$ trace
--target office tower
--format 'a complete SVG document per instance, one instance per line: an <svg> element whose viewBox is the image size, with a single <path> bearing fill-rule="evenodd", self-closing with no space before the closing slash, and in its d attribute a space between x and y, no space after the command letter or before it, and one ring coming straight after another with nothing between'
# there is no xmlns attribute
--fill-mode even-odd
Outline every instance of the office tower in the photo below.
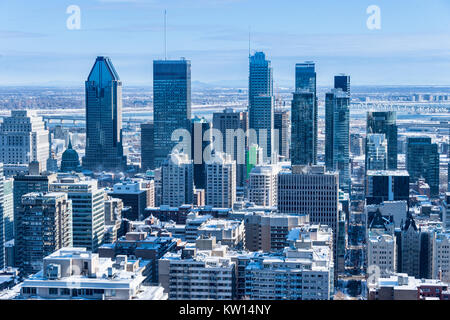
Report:
<svg viewBox="0 0 450 320"><path fill-rule="evenodd" d="M5 215L4 210L4 181L3 170L3 166L0 162L0 270L3 270L5 267L5 224L6 220L4 216Z"/></svg>
<svg viewBox="0 0 450 320"><path fill-rule="evenodd" d="M409 187L410 177L407 171L401 170L394 171L368 171L366 174L366 184L365 188L366 200L367 205L376 204L380 204L385 201L406 201L409 205Z"/></svg>
<svg viewBox="0 0 450 320"><path fill-rule="evenodd" d="M34 161L40 162L42 171L46 171L46 164L49 157L49 133L45 126L45 124L41 117L37 117L33 112L18 110L11 110L11 117L5 117L0 127L0 163L7 165L27 165ZM4 172L8 176L12 176L18 172Z"/></svg>
<svg viewBox="0 0 450 320"><path fill-rule="evenodd" d="M106 196L104 204L105 206L105 223L104 244L111 244L117 242L118 238L122 236L125 230L121 230L122 221L122 217L123 203L121 199L113 198ZM99 249L99 254L100 252L101 246Z"/></svg>
<svg viewBox="0 0 450 320"><path fill-rule="evenodd" d="M224 153L218 153L206 162L206 205L215 207L216 208L232 208L234 203L236 200L236 161L232 160L231 156Z"/></svg>
<svg viewBox="0 0 450 320"><path fill-rule="evenodd" d="M3 180L3 203L2 203L4 223L4 231L5 243L14 239L14 203L13 182L13 178L4 179Z"/></svg>
<svg viewBox="0 0 450 320"><path fill-rule="evenodd" d="M290 159L290 151L291 129L290 112L286 110L287 111L279 110L274 110L274 126L275 132L278 132L278 154L286 160Z"/></svg>
<svg viewBox="0 0 450 320"><path fill-rule="evenodd" d="M258 206L273 207L277 206L277 191L279 167L276 165L265 165L263 166L257 166L253 168L249 175L248 192L248 196L249 202L253 203Z"/></svg>
<svg viewBox="0 0 450 320"><path fill-rule="evenodd" d="M281 252L277 254L271 254L255 253L245 268L245 295L251 300L331 300L334 292L334 269L332 243L332 231L326 226L311 225L293 229L289 234L288 246ZM242 262L239 267L243 266Z"/></svg>
<svg viewBox="0 0 450 320"><path fill-rule="evenodd" d="M67 148L62 155L61 166L61 172L69 172L76 171L80 169L80 165L78 153L73 149L71 140L69 137L69 143Z"/></svg>
<svg viewBox="0 0 450 320"><path fill-rule="evenodd" d="M161 205L167 205L173 207L177 207L186 204L193 204L193 191L194 187L193 176L193 161L189 159L188 154L173 153L168 156L162 164L161 171Z"/></svg>
<svg viewBox="0 0 450 320"><path fill-rule="evenodd" d="M35 273L41 270L43 266L43 258L64 247L71 247L73 243L72 230L72 211L71 202L65 193L28 193L22 197L16 228L17 232L15 239L15 245L17 249L18 256L16 258L18 262L17 266L20 270L22 274L27 275Z"/></svg>
<svg viewBox="0 0 450 320"><path fill-rule="evenodd" d="M389 111L387 112L367 112L367 134L384 134L387 141L388 157L387 165L387 169L392 170L397 170L398 143L398 137L396 120L397 116L395 111Z"/></svg>
<svg viewBox="0 0 450 320"><path fill-rule="evenodd" d="M382 215L379 219L386 221L393 224L393 228L400 229L403 223L407 220L408 212L408 208L407 201L386 201L379 204L369 204L364 207L365 217L368 228L370 228L371 224L378 214Z"/></svg>
<svg viewBox="0 0 450 320"><path fill-rule="evenodd" d="M49 183L56 179L56 175L40 174L39 171L39 163L33 161L29 166L29 174L26 175L22 173L14 176L13 187L14 224L14 238L17 234L17 227L19 223L19 210L22 204L22 196L29 193L34 192L38 192L47 193L49 190ZM17 250L17 246L15 249L15 257L18 258Z"/></svg>
<svg viewBox="0 0 450 320"><path fill-rule="evenodd" d="M350 77L349 75L341 74L340 75L336 75L334 78L334 88L337 89L341 89L341 90L351 96Z"/></svg>
<svg viewBox="0 0 450 320"><path fill-rule="evenodd" d="M105 208L104 204L105 198L105 190L98 188L97 180L88 180L77 176L67 177L58 177L58 181L49 184L49 190L52 192L63 192L67 193L68 197L72 202L72 218L73 246L83 248L95 252L103 242L104 238L105 216Z"/></svg>
<svg viewBox="0 0 450 320"><path fill-rule="evenodd" d="M141 125L141 168L144 173L148 170L153 170L154 168L154 123L146 123Z"/></svg>
<svg viewBox="0 0 450 320"><path fill-rule="evenodd" d="M258 251L262 250L263 252L276 251L274 252L284 249L287 245L287 236L291 230L298 227L309 223L309 216L305 214L298 215L270 214L256 212L254 213L246 213L244 216L246 235L246 249L252 251Z"/></svg>
<svg viewBox="0 0 450 320"><path fill-rule="evenodd" d="M313 92L305 91L301 91L298 89L293 95L291 111L292 119L291 161L293 165L315 165L317 160L316 145L317 141L315 136L317 131L316 124L315 105L316 107L316 98Z"/></svg>
<svg viewBox="0 0 450 320"><path fill-rule="evenodd" d="M217 243L215 238L209 239L197 239L195 246L189 246L177 253L167 253L159 260L158 267L158 282L162 285L170 300L233 300L236 295L235 287L236 271L236 265L227 254L227 247ZM188 278L191 281L184 281Z"/></svg>
<svg viewBox="0 0 450 320"><path fill-rule="evenodd" d="M350 174L349 139L350 105L350 95L340 89L333 89L331 92L326 94L325 111L325 141L325 163L328 171L339 171L339 180L341 189L350 194L351 183Z"/></svg>
<svg viewBox="0 0 450 320"><path fill-rule="evenodd" d="M431 138L427 137L408 137L407 142L406 167L408 172L409 172L411 183L417 182L420 178L424 178L426 183L430 186L431 197L439 197L439 161L438 144L432 144Z"/></svg>
<svg viewBox="0 0 450 320"><path fill-rule="evenodd" d="M350 153L355 156L360 156L364 154L363 140L364 140L363 136L360 134L351 134L350 137Z"/></svg>
<svg viewBox="0 0 450 320"><path fill-rule="evenodd" d="M123 153L122 134L122 83L109 57L97 57L96 61L85 83L86 97L86 147L85 156L83 159L83 167L92 170L117 170L122 171L126 168L127 162L126 157Z"/></svg>
<svg viewBox="0 0 450 320"><path fill-rule="evenodd" d="M443 225L443 229L447 231L450 231L450 192L447 192L445 195L443 203L443 213L442 217Z"/></svg>
<svg viewBox="0 0 450 320"><path fill-rule="evenodd" d="M144 212L147 206L147 200L148 190L143 186L141 181L125 181L115 184L113 187L113 192L109 192L108 195L114 198L122 200L124 206L132 207L129 213L130 214L122 216L125 218L132 221L139 221L144 219Z"/></svg>
<svg viewBox="0 0 450 320"><path fill-rule="evenodd" d="M447 231L438 231L434 240L433 251L433 270L432 279L440 279L446 283L450 283L450 251L448 250L450 247L450 233Z"/></svg>
<svg viewBox="0 0 450 320"><path fill-rule="evenodd" d="M365 151L365 171L376 170L387 170L387 163L388 157L387 150L388 144L387 146L387 141L384 134L367 134L366 138Z"/></svg>
<svg viewBox="0 0 450 320"><path fill-rule="evenodd" d="M256 131L257 141L252 141L253 143L257 143L264 151L264 155L266 159L272 159L273 141L274 115L273 76L273 70L271 66L271 62L267 60L265 54L262 52L257 52L252 56L250 56L249 77L249 128Z"/></svg>
<svg viewBox="0 0 450 320"><path fill-rule="evenodd" d="M309 101L309 106L305 106L313 115L313 143L314 147L313 152L313 164L316 164L317 158L318 136L318 109L317 86L317 76L315 68L315 63L310 61L305 62L296 64L295 87L295 92L308 92L314 94L314 105ZM294 125L293 121L291 125Z"/></svg>
<svg viewBox="0 0 450 320"><path fill-rule="evenodd" d="M381 276L388 276L392 272L396 272L397 268L396 251L397 253L396 240L393 234L389 234L389 233L383 230L368 230L367 252L367 256L368 266L378 266L381 272Z"/></svg>
<svg viewBox="0 0 450 320"><path fill-rule="evenodd" d="M184 60L156 60L153 64L154 116L154 167L160 167L177 143L171 140L174 130L183 129L190 132L191 124L191 61L182 59ZM184 153L191 152L186 144Z"/></svg>
<svg viewBox="0 0 450 320"><path fill-rule="evenodd" d="M197 189L205 189L206 185L206 181L205 162L208 159L204 159L203 155L204 151L212 142L211 123L204 118L195 117L192 121L191 126L191 139L192 137L191 146L192 150L191 155L194 162L194 184Z"/></svg>
<svg viewBox="0 0 450 320"><path fill-rule="evenodd" d="M222 151L223 151L231 155L236 162L237 174L236 172L237 186L242 187L247 176L246 169L246 161L245 156L248 145L246 135L249 126L248 119L248 112L237 112L230 108L226 108L221 112L213 114L213 128L219 130L221 133L223 138Z"/></svg>
<svg viewBox="0 0 450 320"><path fill-rule="evenodd" d="M43 267L40 272L25 280L22 285L20 295L23 299L31 299L46 300L50 299L67 300L161 300L167 300L167 295L160 286L150 286L144 285L145 277L141 275L145 273L146 265L140 265L138 261L130 260L125 256L119 256L115 259L100 259L98 254L88 251L84 248L62 248L43 259Z"/></svg>

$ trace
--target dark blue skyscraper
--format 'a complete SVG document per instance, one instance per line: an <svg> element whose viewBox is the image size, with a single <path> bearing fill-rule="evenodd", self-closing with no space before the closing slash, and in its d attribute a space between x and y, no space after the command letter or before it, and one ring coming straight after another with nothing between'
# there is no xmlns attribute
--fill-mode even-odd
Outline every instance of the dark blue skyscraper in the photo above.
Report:
<svg viewBox="0 0 450 320"><path fill-rule="evenodd" d="M386 138L387 142L387 151L388 155L387 168L390 170L397 170L398 147L398 143L397 138L398 133L396 121L396 111L388 111L386 112L367 112L367 134L384 134Z"/></svg>
<svg viewBox="0 0 450 320"><path fill-rule="evenodd" d="M341 88L334 88L331 92L326 94L325 109L325 132L325 163L328 170L338 171L341 189L349 193L351 184L350 175L349 136L350 110L350 95L342 90Z"/></svg>
<svg viewBox="0 0 450 320"><path fill-rule="evenodd" d="M271 159L272 151L274 120L274 116L273 77L273 72L270 61L266 59L264 52L257 52L252 56L250 56L249 89L249 128L255 130L258 138L258 144L264 151L265 156Z"/></svg>
<svg viewBox="0 0 450 320"><path fill-rule="evenodd" d="M336 75L334 79L334 88L336 89L340 89L344 92L348 93L349 95L351 94L350 85L350 77L349 75L341 74L340 75Z"/></svg>
<svg viewBox="0 0 450 320"><path fill-rule="evenodd" d="M440 162L438 148L438 144L433 144L431 138L427 137L409 137L407 141L406 168L410 175L411 182L413 183L417 182L419 178L424 178L426 182L430 187L430 192L432 197L439 197L439 166Z"/></svg>
<svg viewBox="0 0 450 320"><path fill-rule="evenodd" d="M122 83L109 57L97 57L96 61L91 71L85 84L86 104L86 151L83 160L83 166L88 169L93 170L124 170L126 166L127 162L126 158L123 154L122 137Z"/></svg>
<svg viewBox="0 0 450 320"><path fill-rule="evenodd" d="M309 165L316 164L317 160L317 142L318 136L317 109L318 105L316 84L317 80L314 62L305 62L296 65L295 80L295 91L293 95L293 99L291 109L292 132L291 153L292 165Z"/></svg>
<svg viewBox="0 0 450 320"><path fill-rule="evenodd" d="M153 68L154 111L154 166L158 168L172 151L177 142L172 141L172 135L175 130L182 129L186 130L190 133L191 125L191 61L183 59L181 60L160 60L154 61Z"/></svg>

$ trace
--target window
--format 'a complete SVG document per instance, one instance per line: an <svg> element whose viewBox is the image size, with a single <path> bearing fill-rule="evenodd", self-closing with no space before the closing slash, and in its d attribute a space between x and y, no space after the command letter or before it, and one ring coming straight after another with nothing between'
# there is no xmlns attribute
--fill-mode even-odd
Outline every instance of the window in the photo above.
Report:
<svg viewBox="0 0 450 320"><path fill-rule="evenodd" d="M49 288L49 295L57 295L58 293L58 289L56 288Z"/></svg>
<svg viewBox="0 0 450 320"><path fill-rule="evenodd" d="M66 288L62 288L61 291L61 295L70 295L70 289Z"/></svg>

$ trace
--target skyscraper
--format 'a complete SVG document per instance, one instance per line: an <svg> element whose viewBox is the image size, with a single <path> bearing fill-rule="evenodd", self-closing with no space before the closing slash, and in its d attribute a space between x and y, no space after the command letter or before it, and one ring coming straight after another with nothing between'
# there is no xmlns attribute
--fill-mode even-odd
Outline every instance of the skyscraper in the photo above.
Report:
<svg viewBox="0 0 450 320"><path fill-rule="evenodd" d="M247 143L246 134L249 125L248 120L248 112L235 112L232 108L228 108L220 112L213 114L213 128L218 130L221 132L223 139L223 143L222 147L223 151L231 155L236 162L236 180L237 186L242 187L247 176L245 162L245 154L248 147ZM226 132L232 133L234 134L228 136ZM237 160L244 155L243 160ZM242 130L240 135L238 132Z"/></svg>
<svg viewBox="0 0 450 320"><path fill-rule="evenodd" d="M334 77L334 88L336 89L340 89L344 92L350 95L351 94L350 85L350 75L340 74Z"/></svg>
<svg viewBox="0 0 450 320"><path fill-rule="evenodd" d="M313 125L311 135L312 133L313 149L313 164L316 164L317 158L318 130L318 109L317 86L317 76L315 68L315 63L310 61L305 62L296 64L295 85L295 92L304 93L308 92L314 94L313 104L309 101L309 105L304 107L313 115ZM301 94L300 98L307 98L307 96L302 96ZM291 147L299 149L297 146L294 145ZM293 138L293 143L297 143L296 142ZM294 95L294 101L296 98ZM298 124L296 128L299 128ZM294 123L291 124L294 126ZM294 131L294 128L291 129Z"/></svg>
<svg viewBox="0 0 450 320"><path fill-rule="evenodd" d="M398 145L397 138L396 111L389 111L387 112L367 112L367 134L384 134L386 138L387 142L387 149L388 154L387 169L392 170L396 170L397 168Z"/></svg>
<svg viewBox="0 0 450 320"><path fill-rule="evenodd" d="M348 193L349 193L351 184L350 173L349 140L350 104L350 97L348 93L344 92L340 89L334 89L329 93L326 94L325 109L325 119L326 125L325 132L325 163L328 171L339 171L339 178L341 189Z"/></svg>
<svg viewBox="0 0 450 320"><path fill-rule="evenodd" d="M86 152L82 162L84 167L91 170L124 170L127 164L126 158L123 154L122 135L122 83L109 57L97 57L97 58L85 84L86 104Z"/></svg>
<svg viewBox="0 0 450 320"><path fill-rule="evenodd" d="M405 201L409 204L409 187L410 177L407 171L403 170L387 171L388 170L374 171L369 171L366 172L366 187L365 185L366 201L367 205L380 204L385 201Z"/></svg>
<svg viewBox="0 0 450 320"><path fill-rule="evenodd" d="M313 92L298 89L294 94L292 102L291 115L292 113L292 135L291 160L293 165L312 165L316 163L316 158L317 154L315 153L316 147L315 133L317 129L316 126L316 120L315 109L316 99Z"/></svg>
<svg viewBox="0 0 450 320"><path fill-rule="evenodd" d="M193 162L194 170L194 184L197 189L205 189L206 185L206 181L205 160L203 156L204 151L212 142L211 127L211 123L204 118L195 117L192 121L191 128L191 139L192 137L191 145L192 151L191 153Z"/></svg>
<svg viewBox="0 0 450 320"><path fill-rule="evenodd" d="M430 192L432 197L436 197L439 196L439 159L438 144L432 144L431 138L427 137L408 137L407 142L406 167L410 175L411 182L413 183L417 182L419 178L425 178L426 183L430 186Z"/></svg>
<svg viewBox="0 0 450 320"><path fill-rule="evenodd" d="M162 164L161 169L161 205L165 205L173 207L178 207L187 204L193 204L193 191L194 187L193 174L193 161L189 159L188 154L180 154L175 152L170 154Z"/></svg>
<svg viewBox="0 0 450 320"><path fill-rule="evenodd" d="M45 124L41 117L37 117L33 112L18 110L11 110L11 117L6 117L0 127L0 162L5 165L12 164L16 164L27 165L35 160L40 163L42 172L46 170L46 166L49 155L49 133L45 126ZM11 176L15 174L5 172L6 175Z"/></svg>
<svg viewBox="0 0 450 320"><path fill-rule="evenodd" d="M274 110L273 81L273 70L271 66L271 62L268 60L263 52L257 52L252 56L250 56L249 89L249 128L256 130L257 141L251 141L258 144L264 150L264 154L267 159L271 159L273 147Z"/></svg>
<svg viewBox="0 0 450 320"><path fill-rule="evenodd" d="M15 243L17 247L18 257L18 263L17 267L25 274L30 274L35 273L41 270L43 266L43 259L48 255L64 247L71 247L73 243L72 234L72 211L71 202L65 193L28 193L22 197L21 206L19 210L19 217L17 228L17 232Z"/></svg>
<svg viewBox="0 0 450 320"><path fill-rule="evenodd" d="M187 130L190 133L191 125L191 61L183 59L181 60L156 60L153 64L154 116L154 166L158 168L172 151L177 142L171 140L174 130L181 129ZM191 150L184 150L185 154Z"/></svg>
<svg viewBox="0 0 450 320"><path fill-rule="evenodd" d="M3 192L4 184L3 167L1 163L0 164L0 270L2 270L5 266L5 245L4 247L5 239L5 225L4 210L3 205L4 199L4 190Z"/></svg>
<svg viewBox="0 0 450 320"><path fill-rule="evenodd" d="M74 176L72 177L66 177L62 176L55 182L49 184L49 191L54 192L62 192L67 193L68 199L72 201L72 220L73 246L76 247L86 248L87 250L96 252L99 247L103 244L104 237L105 217L105 190L98 188L97 180L87 180L81 177Z"/></svg>
<svg viewBox="0 0 450 320"><path fill-rule="evenodd" d="M370 170L387 170L387 141L384 134L367 134L366 138L365 155L365 167L366 172Z"/></svg>
<svg viewBox="0 0 450 320"><path fill-rule="evenodd" d="M231 156L224 153L218 153L206 163L206 205L212 206L216 208L232 208L236 198L236 163Z"/></svg>
<svg viewBox="0 0 450 320"><path fill-rule="evenodd" d="M142 171L153 170L154 168L154 127L153 123L146 123L141 125L141 167Z"/></svg>
<svg viewBox="0 0 450 320"><path fill-rule="evenodd" d="M290 137L291 129L290 112L286 110L275 110L274 115L274 125L275 133L278 129L278 151L279 155L283 157L286 160L290 159Z"/></svg>

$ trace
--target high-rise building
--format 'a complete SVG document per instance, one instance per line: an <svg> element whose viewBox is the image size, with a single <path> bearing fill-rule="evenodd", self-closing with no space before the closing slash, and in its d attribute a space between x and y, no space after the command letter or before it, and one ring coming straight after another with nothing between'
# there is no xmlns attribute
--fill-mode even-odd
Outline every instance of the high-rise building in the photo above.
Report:
<svg viewBox="0 0 450 320"><path fill-rule="evenodd" d="M236 174L237 186L242 187L247 176L246 171L246 161L245 156L248 145L246 135L249 126L248 119L248 112L236 112L231 108L223 109L223 112L213 114L213 128L219 130L221 133L223 138L222 151L231 155L236 162Z"/></svg>
<svg viewBox="0 0 450 320"><path fill-rule="evenodd" d="M332 228L334 236L335 250L334 256L336 256L336 242L339 231L339 214L340 210L339 195L339 175L336 173L331 173L325 172L325 168L320 166L292 166L291 172L281 171L278 178L278 212L285 214L309 214L311 223L318 224L323 224Z"/></svg>
<svg viewBox="0 0 450 320"><path fill-rule="evenodd" d="M325 162L327 170L339 172L339 180L341 189L348 193L349 193L351 185L350 172L350 160L349 149L350 143L349 138L350 106L350 95L340 89L333 89L331 92L326 94L325 111L325 141Z"/></svg>
<svg viewBox="0 0 450 320"><path fill-rule="evenodd" d="M147 198L148 190L143 185L141 181L126 181L115 184L113 188L113 192L108 193L108 195L114 198L121 199L124 206L132 207L128 215L124 215L124 219L125 218L132 221L139 221L144 219L144 212L147 206Z"/></svg>
<svg viewBox="0 0 450 320"><path fill-rule="evenodd" d="M292 120L291 161L293 165L315 165L317 160L316 145L317 141L315 135L317 128L315 127L316 123L315 107L316 103L316 98L313 92L298 89L293 95L292 106L291 108Z"/></svg>
<svg viewBox="0 0 450 320"><path fill-rule="evenodd" d="M367 264L369 267L374 265L379 267L381 272L381 276L387 276L392 272L396 272L397 268L396 251L397 253L396 240L393 234L389 234L388 232L379 230L372 230L368 232L367 251Z"/></svg>
<svg viewBox="0 0 450 320"><path fill-rule="evenodd" d="M380 204L385 201L406 201L409 205L409 185L410 177L407 171L401 170L397 170L395 171L367 171L366 176L366 184L365 188L366 200L367 205Z"/></svg>
<svg viewBox="0 0 450 320"><path fill-rule="evenodd" d="M192 149L191 156L194 163L194 184L197 189L206 189L206 182L205 161L208 159L205 159L203 154L205 149L212 143L211 124L204 118L195 117L192 121L191 134L191 147Z"/></svg>
<svg viewBox="0 0 450 320"><path fill-rule="evenodd" d="M45 124L41 117L37 117L33 112L18 110L11 110L11 117L5 117L0 127L0 163L11 165L23 165L27 166L30 162L36 161L40 163L42 172L46 170L46 166L49 155L49 131L45 128ZM5 170L5 175L12 176L18 172L9 172Z"/></svg>
<svg viewBox="0 0 450 320"><path fill-rule="evenodd" d="M250 56L249 79L249 128L255 130L257 141L253 141L253 143L257 143L264 151L264 156L268 159L272 159L273 143L274 115L273 77L273 70L271 66L271 62L268 60L263 52L257 52L252 56Z"/></svg>
<svg viewBox="0 0 450 320"><path fill-rule="evenodd" d="M286 160L290 159L290 149L291 131L291 127L290 112L286 110L274 110L274 129L276 134L278 132L278 154ZM274 144L277 143L275 140Z"/></svg>
<svg viewBox="0 0 450 320"><path fill-rule="evenodd" d="M257 166L253 168L249 175L248 192L248 198L249 202L253 203L258 206L271 207L277 206L277 191L279 167L276 165L265 165L263 166Z"/></svg>
<svg viewBox="0 0 450 320"><path fill-rule="evenodd" d="M193 161L189 159L188 154L171 153L162 164L161 171L161 205L165 205L173 207L178 207L185 204L193 204L193 198L194 183L193 178Z"/></svg>
<svg viewBox="0 0 450 320"><path fill-rule="evenodd" d="M159 167L166 160L168 155L171 154L176 144L172 139L172 135L175 130L182 129L186 130L190 133L191 125L191 61L183 59L181 60L155 60L153 64L153 80L154 102L153 110L154 112L154 163L155 167ZM184 153L190 152L187 145Z"/></svg>
<svg viewBox="0 0 450 320"><path fill-rule="evenodd" d="M387 141L384 134L367 134L366 138L365 153L365 167L366 172L370 170L387 170L387 162L388 158L387 149Z"/></svg>
<svg viewBox="0 0 450 320"><path fill-rule="evenodd" d="M216 208L232 208L234 203L236 200L236 161L232 160L230 155L223 153L218 153L206 162L206 205L215 207Z"/></svg>
<svg viewBox="0 0 450 320"><path fill-rule="evenodd" d="M317 85L317 76L315 68L315 63L310 61L305 62L296 64L295 87L295 92L308 92L314 94L314 105L309 100L309 106L305 106L313 116L313 133L312 131L314 149L313 147L313 164L316 164L317 158L318 136L318 108ZM294 125L293 121L291 125Z"/></svg>
<svg viewBox="0 0 450 320"><path fill-rule="evenodd" d="M3 270L5 267L5 223L6 219L4 217L5 213L4 212L4 205L3 207L4 199L4 190L3 192L4 186L3 166L0 162L0 270Z"/></svg>
<svg viewBox="0 0 450 320"><path fill-rule="evenodd" d="M398 137L396 120L397 116L395 111L389 111L387 112L367 112L367 134L384 134L387 141L387 152L388 154L387 169L392 170L397 170L398 144Z"/></svg>
<svg viewBox="0 0 450 320"><path fill-rule="evenodd" d="M154 168L154 127L153 123L146 123L141 125L141 167L142 171L153 170Z"/></svg>
<svg viewBox="0 0 450 320"><path fill-rule="evenodd" d="M71 140L69 137L69 143L67 148L62 155L61 166L61 172L69 172L76 171L79 169L80 165L78 153L73 149Z"/></svg>
<svg viewBox="0 0 450 320"><path fill-rule="evenodd" d="M98 188L97 180L88 180L82 177L74 176L60 176L56 182L50 183L49 188L50 192L63 192L67 193L68 197L72 202L72 222L73 246L86 249L95 252L102 243L104 239L105 215L105 190Z"/></svg>
<svg viewBox="0 0 450 320"><path fill-rule="evenodd" d="M13 178L9 178L7 179L3 179L3 200L2 204L4 223L4 232L5 242L11 241L14 237L14 203L13 182Z"/></svg>
<svg viewBox="0 0 450 320"><path fill-rule="evenodd" d="M72 211L71 202L65 193L28 193L22 197L16 228L17 232L15 239L15 245L17 248L17 266L23 274L27 275L35 273L39 271L43 268L43 258L64 247L70 247L73 245L72 230Z"/></svg>
<svg viewBox="0 0 450 320"><path fill-rule="evenodd" d="M122 132L122 83L109 57L97 57L85 84L86 102L86 147L85 156L83 159L83 167L92 170L124 170L127 164L126 156L123 155Z"/></svg>
<svg viewBox="0 0 450 320"><path fill-rule="evenodd" d="M439 166L440 164L438 148L438 144L432 144L431 138L427 137L409 137L407 141L406 168L409 173L411 182L413 183L417 182L420 178L424 178L426 183L430 186L431 197L439 197Z"/></svg>
<svg viewBox="0 0 450 320"><path fill-rule="evenodd" d="M351 95L351 93L350 76L345 74L339 74L334 77L334 88L336 89L340 89L344 92L350 95Z"/></svg>

